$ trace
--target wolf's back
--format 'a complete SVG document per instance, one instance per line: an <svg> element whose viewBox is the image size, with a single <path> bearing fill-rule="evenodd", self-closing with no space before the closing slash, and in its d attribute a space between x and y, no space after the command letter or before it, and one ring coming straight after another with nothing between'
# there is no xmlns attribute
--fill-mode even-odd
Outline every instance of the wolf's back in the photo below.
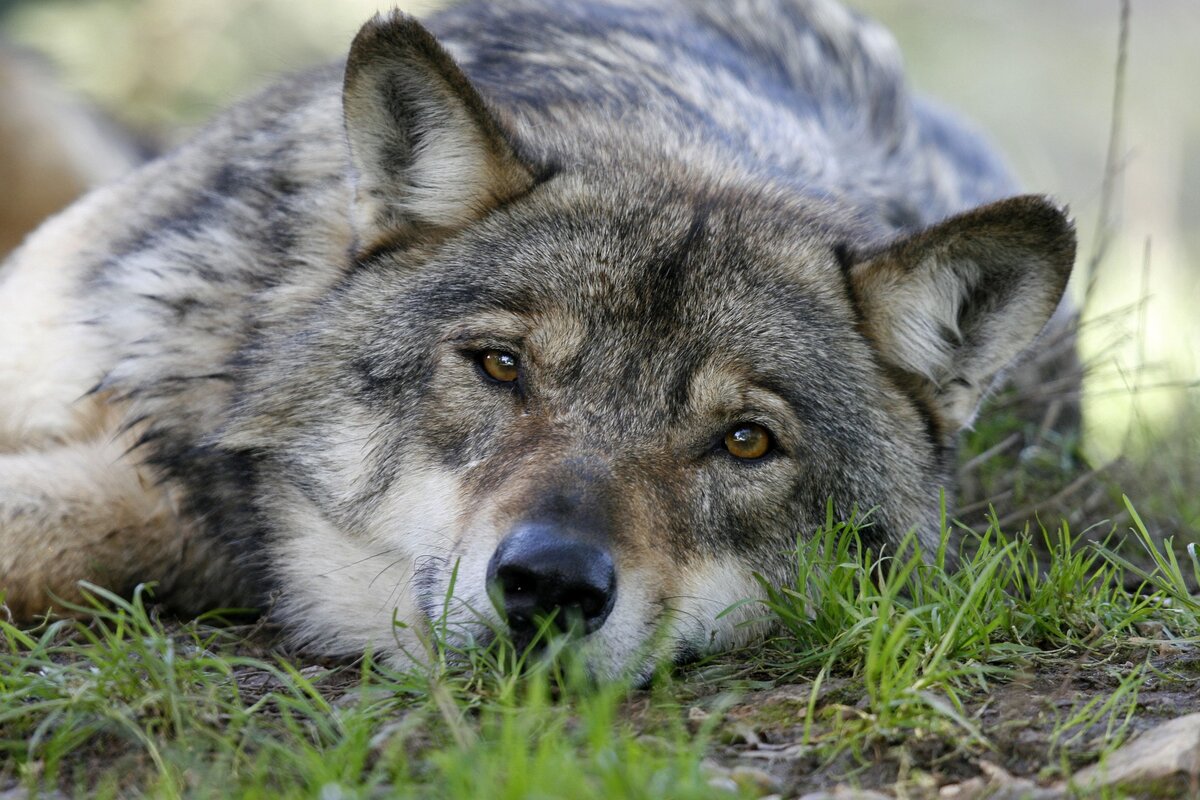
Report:
<svg viewBox="0 0 1200 800"><path fill-rule="evenodd" d="M518 145L537 160L552 164L594 160L598 169L643 169L652 164L687 162L700 171L781 184L789 191L836 198L874 215L889 232L915 229L961 210L1013 194L1016 183L980 135L953 115L908 91L896 42L884 28L830 0L741 0L737 2L558 3L527 0L509 4L466 2L434 18L429 23L513 131Z"/></svg>

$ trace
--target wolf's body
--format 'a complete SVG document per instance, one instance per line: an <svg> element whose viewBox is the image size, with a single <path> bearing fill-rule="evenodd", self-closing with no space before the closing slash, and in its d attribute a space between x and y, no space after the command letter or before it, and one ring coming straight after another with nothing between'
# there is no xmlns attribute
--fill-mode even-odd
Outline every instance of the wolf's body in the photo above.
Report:
<svg viewBox="0 0 1200 800"><path fill-rule="evenodd" d="M662 624L671 653L681 657L754 634L716 613L756 591L752 572L783 580L796 535L814 530L831 498L840 514L871 507L876 545L916 528L935 538L939 491L948 482L955 437L1003 366L1032 341L1059 301L1073 258L1073 234L1059 211L1039 198L1016 198L937 223L1013 193L1011 179L973 132L905 91L893 42L877 27L827 1L463 4L428 23L462 73L420 26L401 16L368 24L342 66L302 74L233 109L180 149L85 199L42 228L0 271L0 580L17 615L30 616L86 578L122 590L151 579L181 608L259 604L277 592L277 613L299 636L332 653L392 643L394 617L413 624L438 613L455 572L454 618L496 619L485 587L506 565L501 542L535 534L607 560L595 610L573 596L538 597L542 607L584 606L599 671L624 666ZM768 435L769 452L751 459L729 435ZM519 365L517 380L483 373L497 353ZM504 583L500 608L521 588Z"/></svg>

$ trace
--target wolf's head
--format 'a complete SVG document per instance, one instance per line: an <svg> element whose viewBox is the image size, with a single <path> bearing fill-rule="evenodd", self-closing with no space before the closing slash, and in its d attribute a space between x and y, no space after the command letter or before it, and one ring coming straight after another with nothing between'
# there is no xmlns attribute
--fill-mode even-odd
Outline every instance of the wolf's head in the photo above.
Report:
<svg viewBox="0 0 1200 800"><path fill-rule="evenodd" d="M283 616L331 652L409 643L392 619L419 626L445 614L452 629L469 634L501 623L526 636L540 613L576 619L592 667L601 675L646 668L655 641L676 659L732 644L757 632L722 610L757 593L755 572L774 582L786 579L797 537L815 530L831 500L839 513L871 508L869 534L878 546L914 528L936 538L939 490L947 483L955 439L1003 367L1032 342L1060 300L1073 261L1074 235L1062 212L1041 198L1023 197L984 206L893 242L851 208L767 186L709 163L584 153L573 163L533 164L448 55L416 21L399 16L369 22L354 42L345 73L344 108L357 194L352 212L359 251L337 288L267 342L225 444L262 454L260 509L272 533L271 560L281 582Z"/></svg>

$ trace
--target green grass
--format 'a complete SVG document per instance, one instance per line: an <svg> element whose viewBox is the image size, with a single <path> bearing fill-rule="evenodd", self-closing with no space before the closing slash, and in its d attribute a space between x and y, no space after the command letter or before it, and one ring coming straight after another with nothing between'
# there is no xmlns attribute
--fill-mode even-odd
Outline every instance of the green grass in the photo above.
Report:
<svg viewBox="0 0 1200 800"><path fill-rule="evenodd" d="M273 651L243 629L203 620L180 624L159 619L141 590L129 601L95 589L95 606L84 621L60 620L27 632L0 621L0 791L15 783L35 792L56 788L102 796L296 797L689 798L752 796L764 790L754 779L713 766L712 755L728 754L732 724L725 712L765 687L794 684L808 693L798 703L751 706L768 727L792 729L813 771L846 777L895 749L933 740L973 757L997 750L980 699L1018 674L1104 654L1133 653L1143 664L1115 678L1115 687L1056 710L1043 731L1048 760L1060 774L1113 748L1124 734L1150 670L1147 653L1131 645L1149 624L1168 642L1200 637L1200 607L1187 588L1200 571L1196 555L1155 544L1133 513L1148 568L1104 546L1079 545L1064 525L1036 547L1030 536L966 532L961 568L948 571L944 549L924 559L911 536L890 553L864 553L859 540L865 521L833 519L797 546L795 579L769 588L761 612L778 620L779 636L760 646L675 672L664 669L649 690L586 681L568 640L552 637L543 651L518 653L502 638L487 647L433 644L432 667L397 672L367 657L353 664L317 664ZM1144 582L1138 593L1122 589L1130 574Z"/></svg>
<svg viewBox="0 0 1200 800"><path fill-rule="evenodd" d="M836 522L831 515L822 531L798 548L796 580L789 586L767 588L766 608L783 624L788 636L778 643L772 666L781 677L839 674L851 675L862 687L860 730L831 730L830 741L857 748L872 739L901 737L912 731L934 731L966 737L985 747L988 743L964 707L964 698L1003 680L1024 665L1071 650L1100 650L1117 647L1147 621L1170 619L1172 634L1191 637L1200 631L1194 611L1180 614L1163 602L1172 589L1178 591L1179 564L1156 550L1160 562L1147 579L1159 589L1146 593L1126 593L1122 587L1125 569L1134 567L1116 554L1099 547L1077 547L1066 525L1036 548L1028 537L1006 538L993 527L979 536L966 532L969 553L958 570L946 570L944 546L931 560L922 558L911 535L890 555L862 557L856 522Z"/></svg>

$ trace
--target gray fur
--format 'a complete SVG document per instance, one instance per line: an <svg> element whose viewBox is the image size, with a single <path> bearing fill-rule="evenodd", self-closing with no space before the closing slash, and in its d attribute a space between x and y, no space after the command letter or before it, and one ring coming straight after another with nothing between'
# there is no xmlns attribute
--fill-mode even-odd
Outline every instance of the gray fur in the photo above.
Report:
<svg viewBox="0 0 1200 800"><path fill-rule="evenodd" d="M167 533L193 543L176 564L146 563L141 571L185 607L278 601L276 613L301 637L329 653L390 646L392 610L417 628L438 610L457 567L455 620L493 619L479 567L514 524L552 514L601 538L615 555L620 593L611 621L591 636L594 668L606 674L636 665L656 626L669 625L668 653L679 658L755 635L715 613L756 588L751 573L784 581L795 539L816 529L831 499L839 516L871 508L870 545L884 547L915 526L928 544L937 538L938 494L948 486L956 436L1007 363L1030 344L1059 301L1073 260L1074 234L1060 210L1040 197L994 202L1014 193L1011 179L976 135L952 117L906 92L895 47L883 30L829 1L463 4L429 21L429 31L399 15L369 22L341 67L302 74L237 107L181 148L92 200L87 216L105 226L62 256L75 275L68 314L95 398L137 436L127 457L169 488L181 521ZM768 427L778 447L761 461L741 463L721 447L726 430L745 421ZM471 359L488 348L519 354L523 375L516 386L488 385Z"/></svg>

